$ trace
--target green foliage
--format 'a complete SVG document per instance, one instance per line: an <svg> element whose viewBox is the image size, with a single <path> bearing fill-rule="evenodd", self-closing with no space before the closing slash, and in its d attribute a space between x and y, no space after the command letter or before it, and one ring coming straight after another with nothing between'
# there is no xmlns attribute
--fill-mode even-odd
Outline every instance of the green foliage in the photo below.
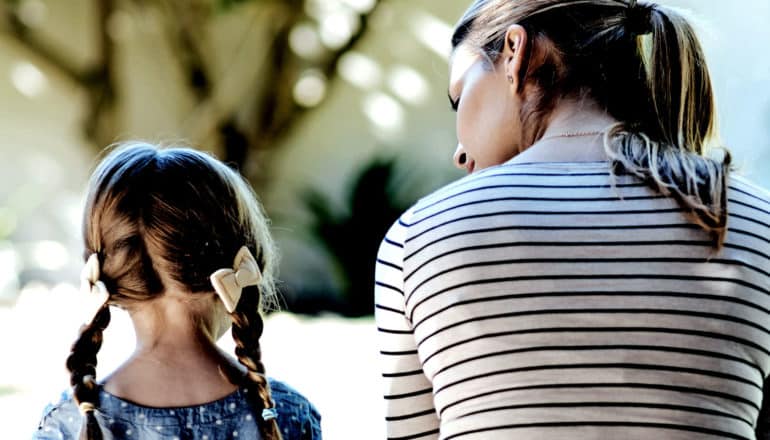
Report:
<svg viewBox="0 0 770 440"><path fill-rule="evenodd" d="M220 11L226 11L239 5L244 3L251 2L259 2L264 3L270 0L216 0L216 9Z"/></svg>
<svg viewBox="0 0 770 440"><path fill-rule="evenodd" d="M2 396L14 394L18 392L19 391L15 388L8 386L0 386L0 396Z"/></svg>
<svg viewBox="0 0 770 440"><path fill-rule="evenodd" d="M17 224L17 218L16 213L9 208L8 207L0 206L0 241L7 238L13 233L16 228Z"/></svg>
<svg viewBox="0 0 770 440"><path fill-rule="evenodd" d="M416 196L403 197L390 189L395 170L395 163L391 160L377 159L364 167L353 182L345 210L336 213L326 196L313 189L307 191L302 195L305 204L313 215L314 221L311 227L315 237L327 250L333 258L344 278L343 295L344 304L339 312L349 316L359 316L370 315L373 311L373 292L376 255L381 241L388 229L399 216L416 200Z"/></svg>

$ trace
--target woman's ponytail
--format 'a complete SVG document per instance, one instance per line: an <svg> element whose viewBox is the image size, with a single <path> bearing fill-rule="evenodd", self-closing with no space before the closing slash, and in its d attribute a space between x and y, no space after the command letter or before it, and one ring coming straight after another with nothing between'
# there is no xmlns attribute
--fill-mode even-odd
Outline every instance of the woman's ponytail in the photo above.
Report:
<svg viewBox="0 0 770 440"><path fill-rule="evenodd" d="M670 9L654 5L650 12L651 30L648 70L649 85L655 114L659 122L663 140L682 149L702 154L711 137L715 134L716 111L712 86L703 51L692 27L680 14Z"/></svg>
<svg viewBox="0 0 770 440"><path fill-rule="evenodd" d="M706 156L708 148L717 140L714 96L704 54L692 27L682 15L673 9L647 1L629 0L476 0L459 22L452 37L453 47L468 43L496 62L505 43L505 36L511 23L518 23L526 28L535 51L542 53L530 68L525 80L530 91L524 98L522 117L528 129L522 137L523 146L538 140L559 98L593 99L620 123L605 132L605 149L615 171L635 175L657 191L675 198L690 219L711 234L717 250L724 243L727 229L727 178L730 168L730 156L726 150L723 158L713 159Z"/></svg>
<svg viewBox="0 0 770 440"><path fill-rule="evenodd" d="M651 4L639 5L634 3L629 7L642 12L630 13L628 27L631 35L637 34L639 55L644 62L650 98L648 116L638 130L625 124L616 127L607 134L606 149L617 168L636 175L664 194L673 196L687 212L691 219L712 235L715 247L720 248L725 240L727 228L727 181L731 160L728 152L719 160L705 156L709 146L716 139L716 112L712 86L703 51L692 27L680 14L670 9ZM649 20L649 36L640 31L639 16Z"/></svg>

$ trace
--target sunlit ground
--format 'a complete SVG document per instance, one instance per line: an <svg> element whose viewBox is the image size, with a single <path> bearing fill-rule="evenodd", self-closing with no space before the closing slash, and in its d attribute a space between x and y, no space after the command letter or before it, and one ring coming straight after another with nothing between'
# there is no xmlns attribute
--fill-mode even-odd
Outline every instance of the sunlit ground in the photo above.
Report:
<svg viewBox="0 0 770 440"><path fill-rule="evenodd" d="M384 431L379 376L376 365L375 328L372 319L349 320L333 316L311 318L279 313L268 316L262 341L264 361L269 374L290 384L308 397L321 412L324 438L335 440L341 439L384 438ZM47 403L67 387L68 377L63 365L71 343L82 320L77 308L84 303L80 294L74 287L63 285L52 289L38 288L26 289L15 305L0 307L0 352L3 360L0 364L0 439L28 439L36 427L42 410ZM127 316L119 311L113 313L113 319L105 334L103 347L99 355L99 375L103 377L119 364L133 349L133 333ZM226 337L219 343L229 351L232 346L232 340Z"/></svg>

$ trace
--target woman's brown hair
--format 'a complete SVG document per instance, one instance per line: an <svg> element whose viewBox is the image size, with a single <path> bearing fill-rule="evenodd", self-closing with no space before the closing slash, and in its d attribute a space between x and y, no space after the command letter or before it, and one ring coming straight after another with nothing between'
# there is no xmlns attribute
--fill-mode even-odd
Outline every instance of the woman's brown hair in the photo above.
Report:
<svg viewBox="0 0 770 440"><path fill-rule="evenodd" d="M187 148L162 149L148 144L135 143L120 146L110 152L97 167L90 180L83 224L85 257L97 254L101 269L99 280L105 284L109 293L109 304L126 306L162 295L167 287L162 280L176 284L192 295L211 294L214 290L209 277L215 270L232 267L237 251L245 245L254 256L262 273L260 285L244 288L241 298L232 314L232 335L236 345L235 355L248 371L244 386L247 390L263 438L269 440L282 438L275 419L265 421L261 416L263 410L274 406L261 357L259 340L264 327L259 309L261 302L273 302L275 289L274 280L276 253L268 228L268 222L251 188L238 173L209 155ZM96 356L102 341L102 334L110 320L110 307L104 306L81 332L67 360L75 400L83 408L99 407L96 383ZM99 440L104 437L93 410L86 410L80 439Z"/></svg>
<svg viewBox="0 0 770 440"><path fill-rule="evenodd" d="M687 212L691 219L712 235L715 247L720 248L727 233L727 180L731 159L728 151L721 160L706 157L707 149L716 142L716 113L711 82L704 55L693 28L679 12L659 5L628 0L475 0L456 26L452 40L453 47L466 44L478 50L494 63L503 49L509 25L520 24L527 32L526 63L521 70L520 82L524 99L521 116L524 133L523 145L531 145L543 136L550 113L561 99L590 97L620 122L605 133L604 144L615 173L625 172L636 175L657 191L674 197Z"/></svg>

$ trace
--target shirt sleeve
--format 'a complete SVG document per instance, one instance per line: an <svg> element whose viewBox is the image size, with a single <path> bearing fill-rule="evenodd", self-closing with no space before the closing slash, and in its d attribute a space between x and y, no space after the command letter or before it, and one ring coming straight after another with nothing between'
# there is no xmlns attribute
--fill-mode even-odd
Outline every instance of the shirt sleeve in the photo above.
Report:
<svg viewBox="0 0 770 440"><path fill-rule="evenodd" d="M763 389L763 396L762 405L758 417L756 427L756 440L770 440L770 378L764 380Z"/></svg>
<svg viewBox="0 0 770 440"><path fill-rule="evenodd" d="M277 419L279 427L284 434L284 438L288 438L302 440L322 440L321 423L321 415L314 405L306 398L297 391L285 383L269 378L273 398L276 402L279 414Z"/></svg>
<svg viewBox="0 0 770 440"><path fill-rule="evenodd" d="M393 440L417 439L422 440L437 439L439 434L439 422L433 400L432 385L424 373L418 356L416 343L411 324L405 314L405 306L403 266L404 245L407 231L407 224L404 220L405 216L391 227L381 245L378 254L375 275L375 315L378 332L378 344L380 352L380 363L384 385L384 396L386 404L386 423L388 439Z"/></svg>
<svg viewBox="0 0 770 440"><path fill-rule="evenodd" d="M60 428L59 424L49 418L45 418L41 420L37 429L32 436L32 440L60 440L64 438L64 431Z"/></svg>
<svg viewBox="0 0 770 440"><path fill-rule="evenodd" d="M44 410L36 431L30 436L34 440L66 440L76 438L80 428L81 420L79 414L69 400L69 395L65 392L60 397L61 401L57 403L50 403Z"/></svg>

